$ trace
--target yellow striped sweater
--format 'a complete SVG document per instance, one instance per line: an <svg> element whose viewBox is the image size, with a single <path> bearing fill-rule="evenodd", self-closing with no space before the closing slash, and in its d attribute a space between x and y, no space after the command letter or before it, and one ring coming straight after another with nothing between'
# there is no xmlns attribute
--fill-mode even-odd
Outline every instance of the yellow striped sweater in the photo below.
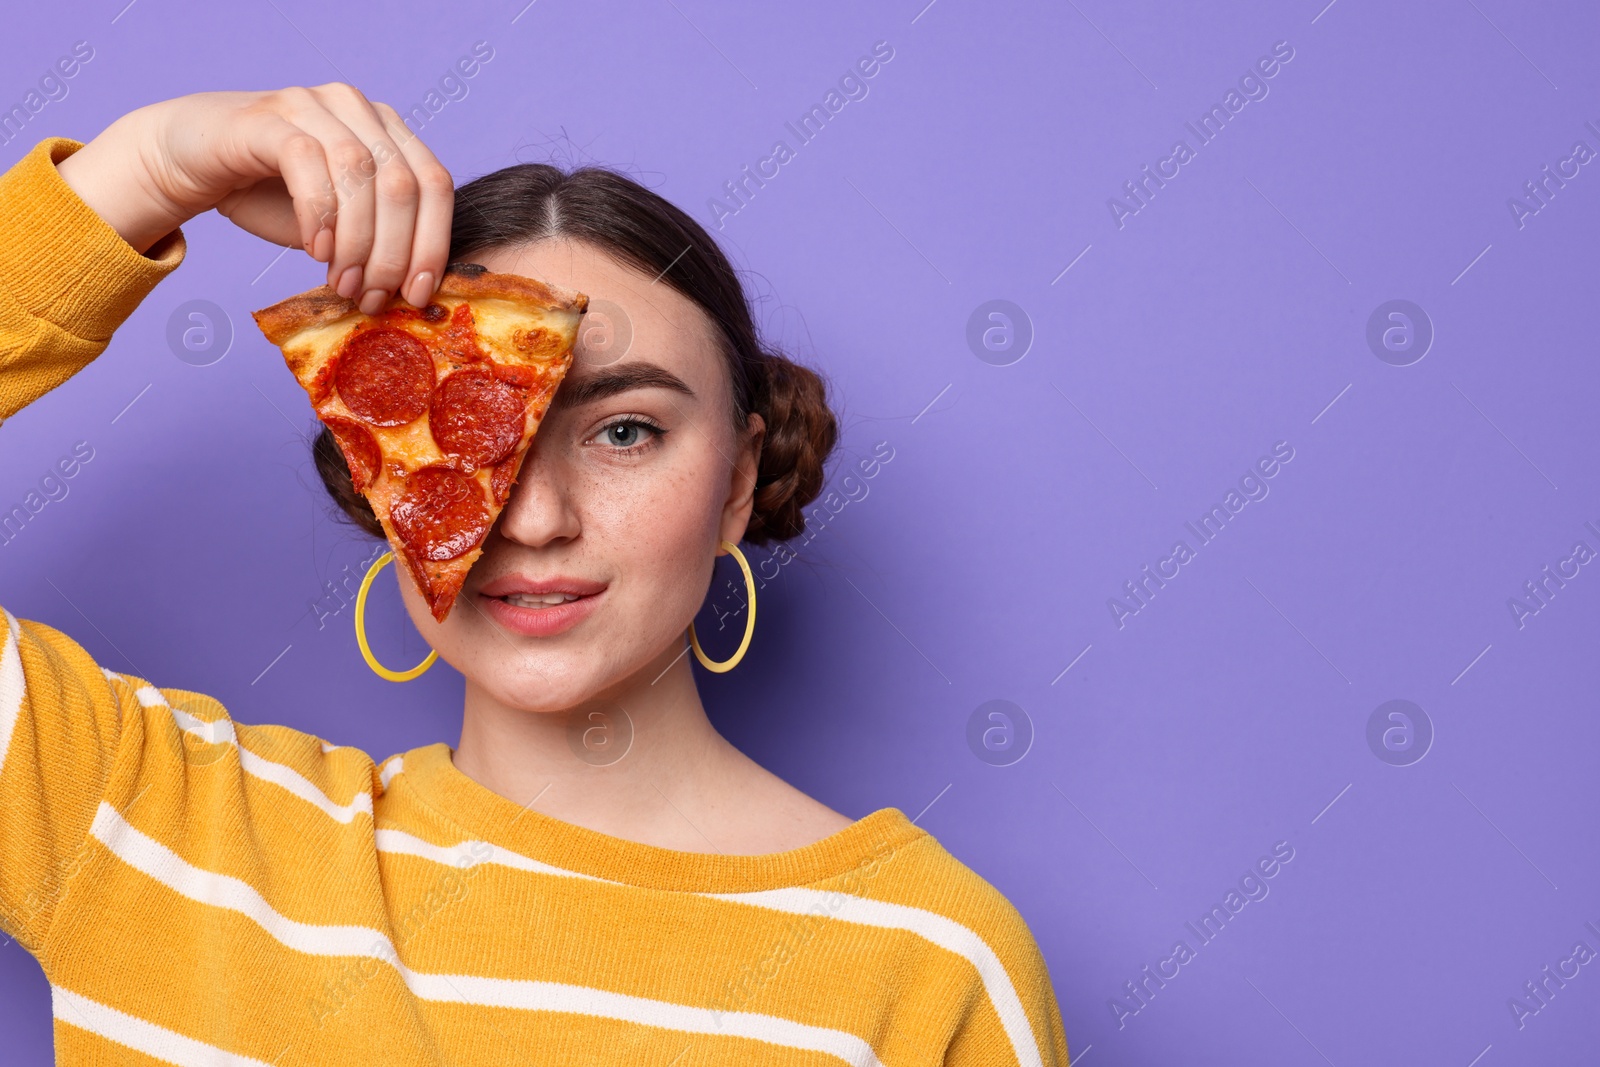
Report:
<svg viewBox="0 0 1600 1067"><path fill-rule="evenodd" d="M0 652L0 926L38 958L51 985L58 1062L150 1065L487 1064L612 1065L1006 1065L1067 1067L1062 1023L1044 961L1022 918L1004 897L893 807L878 810L810 846L760 856L680 852L623 840L518 807L462 774L441 742L376 763L365 754L288 728L236 724L217 699L104 669L61 631L4 613ZM140 300L184 258L184 237L176 232L141 257L69 190L53 165L81 145L50 138L0 177L0 418L5 418L92 362Z"/></svg>

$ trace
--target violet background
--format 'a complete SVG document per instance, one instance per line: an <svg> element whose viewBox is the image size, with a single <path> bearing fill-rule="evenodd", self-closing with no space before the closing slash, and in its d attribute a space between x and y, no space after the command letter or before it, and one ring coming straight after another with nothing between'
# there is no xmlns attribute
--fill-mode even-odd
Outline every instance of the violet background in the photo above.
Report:
<svg viewBox="0 0 1600 1067"><path fill-rule="evenodd" d="M6 166L47 134L87 138L130 108L188 92L346 80L405 110L481 39L495 56L421 132L460 181L521 159L618 165L711 225L707 199L759 158L880 39L894 59L718 233L757 289L768 336L831 376L844 426L840 468L887 440L895 456L765 589L750 655L731 675L700 677L717 725L754 758L848 815L899 806L1017 905L1046 955L1073 1052L1097 1065L1394 1063L1492 1067L1592 1063L1600 1033L1600 973L1588 966L1519 1030L1507 1002L1600 924L1595 782L1600 574L1591 564L1520 630L1506 601L1580 539L1599 549L1594 313L1600 166L1590 164L1519 230L1506 201L1600 122L1596 8L1576 3L1403 2L971 4L970 0L759 5L664 2L333 5L287 0L226 4L118 0L14 9L0 48L7 106L80 39L95 56L0 155ZM371 547L331 520L306 453L310 406L247 312L321 281L321 268L209 217L188 226L189 260L140 307L100 361L0 429L0 508L10 508L80 439L96 456L0 553L0 603L73 634L106 666L219 697L242 722L280 722L383 755L457 736L461 679L444 664L407 687L377 680L360 661L346 609L319 629L311 603ZM1105 603L1170 545L1280 439L1294 461L1121 630ZM1269 887L1121 1028L1107 1003L1173 944L1277 841L1296 851ZM1106 205L1281 40L1295 58L1121 230ZM0 1024L7 1064L51 1062L48 987L28 954L0 948ZM1425 359L1401 368L1378 360L1364 339L1369 313L1396 297L1422 306L1437 334ZM1437 735L1421 762L1392 767L1368 749L1368 715L1396 697L1421 705ZM224 308L236 335L221 361L197 368L168 349L168 318L195 298ZM968 717L994 698L1020 705L1035 734L1020 762L992 767L968 749ZM1023 359L996 367L968 349L968 316L997 297L1021 306L1035 335ZM421 657L389 581L372 603L379 654L396 663Z"/></svg>

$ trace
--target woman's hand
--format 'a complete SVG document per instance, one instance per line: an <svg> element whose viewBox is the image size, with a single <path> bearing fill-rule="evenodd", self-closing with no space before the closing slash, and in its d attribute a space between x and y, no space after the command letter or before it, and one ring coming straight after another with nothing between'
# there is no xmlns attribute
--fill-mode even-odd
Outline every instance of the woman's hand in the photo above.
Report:
<svg viewBox="0 0 1600 1067"><path fill-rule="evenodd" d="M449 173L387 104L371 102L351 85L335 84L261 92L215 92L190 95L143 107L122 117L57 166L63 180L141 253L186 221L212 207L246 231L283 246L298 245L328 266L328 284L372 314L395 292L420 307L433 295L447 262L454 186Z"/></svg>

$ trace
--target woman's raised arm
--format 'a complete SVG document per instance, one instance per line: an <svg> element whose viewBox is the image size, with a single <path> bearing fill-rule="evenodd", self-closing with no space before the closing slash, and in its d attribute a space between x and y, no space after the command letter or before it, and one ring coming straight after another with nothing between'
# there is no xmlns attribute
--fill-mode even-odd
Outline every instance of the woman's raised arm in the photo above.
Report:
<svg viewBox="0 0 1600 1067"><path fill-rule="evenodd" d="M105 349L114 332L185 253L181 223L213 207L251 233L282 245L300 245L329 267L330 283L368 308L396 291L419 304L428 301L446 264L454 189L448 173L388 107L343 84L275 91L198 94L144 107L118 120L88 143L48 138L0 176L0 420L8 417L81 370ZM139 802L148 807L165 794L156 783L173 783L180 796L192 738L208 758L214 740L234 736L225 709L211 698L103 670L76 641L50 627L0 611L0 928L44 959L58 916L80 876L93 878L95 829Z"/></svg>

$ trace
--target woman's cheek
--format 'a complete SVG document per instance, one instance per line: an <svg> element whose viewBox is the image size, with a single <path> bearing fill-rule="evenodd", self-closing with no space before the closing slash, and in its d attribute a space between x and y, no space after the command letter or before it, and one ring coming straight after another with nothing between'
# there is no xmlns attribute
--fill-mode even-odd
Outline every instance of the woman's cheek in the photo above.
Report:
<svg viewBox="0 0 1600 1067"><path fill-rule="evenodd" d="M611 459L598 468L586 472L585 487L590 518L598 518L609 528L623 530L629 538L648 540L667 550L676 558L681 556L683 540L703 539L708 515L713 529L724 493L716 492L713 481L725 465L709 446L691 449L676 448L634 460ZM686 427L680 433L693 432Z"/></svg>
<svg viewBox="0 0 1600 1067"><path fill-rule="evenodd" d="M614 536L608 538L619 558L615 560L619 571L626 570L635 588L648 591L655 612L669 629L686 626L704 600L716 547L722 502L726 496L726 487L719 488L712 483L717 471L727 469L712 455L686 457L682 464L663 465L636 480L612 519Z"/></svg>

